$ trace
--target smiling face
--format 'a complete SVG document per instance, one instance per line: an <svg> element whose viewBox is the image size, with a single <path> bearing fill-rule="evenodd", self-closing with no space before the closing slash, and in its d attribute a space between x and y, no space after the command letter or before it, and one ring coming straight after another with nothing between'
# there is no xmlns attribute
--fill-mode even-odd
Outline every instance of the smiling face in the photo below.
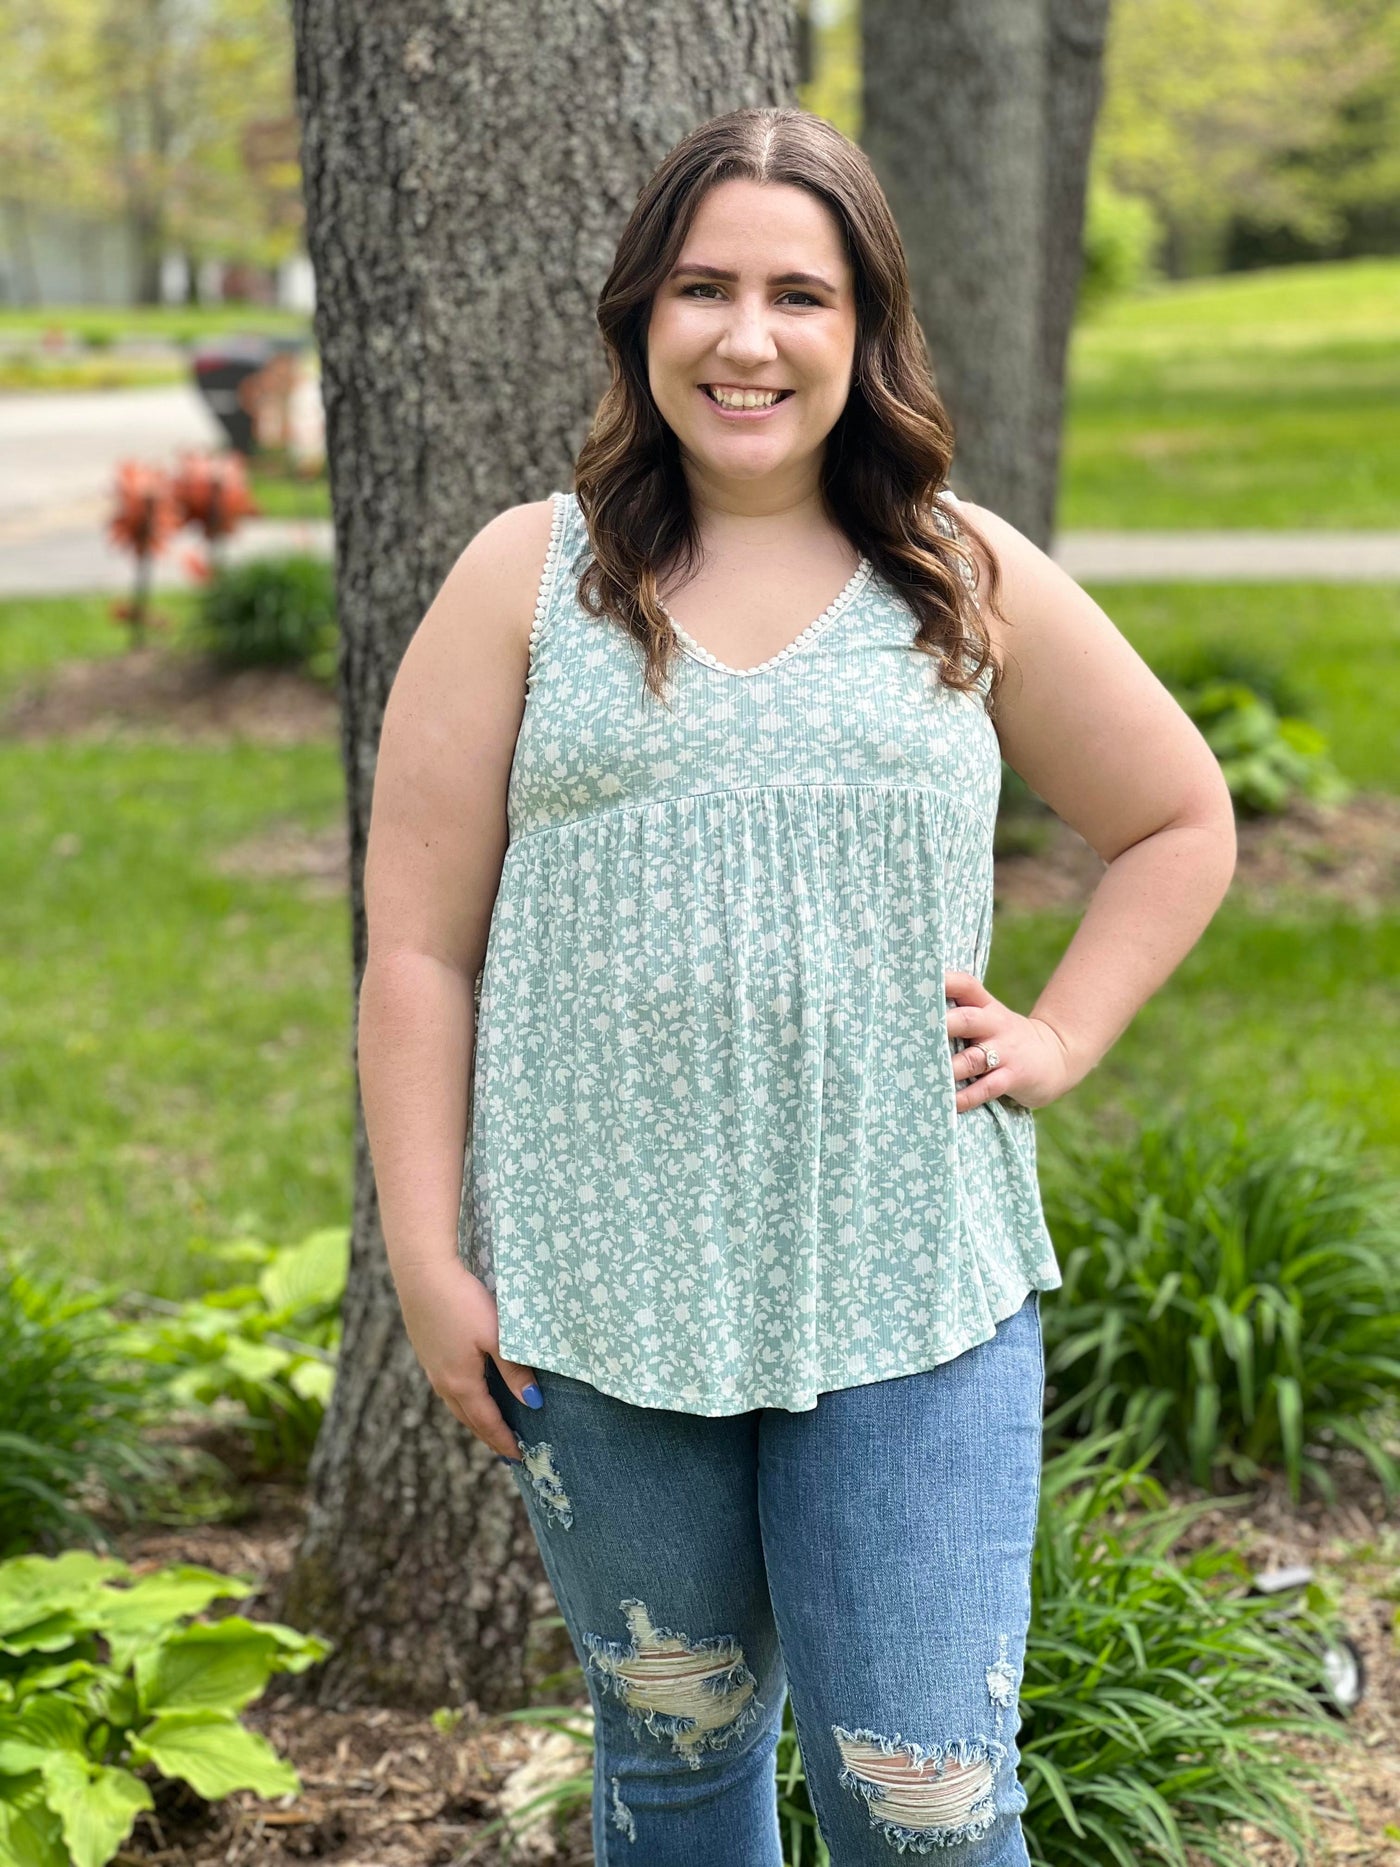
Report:
<svg viewBox="0 0 1400 1867"><path fill-rule="evenodd" d="M804 187L734 179L713 186L700 201L673 273L655 291L647 334L648 378L658 410L677 437L688 478L713 504L747 504L756 492L785 501L809 495L819 480L826 438L842 413L850 390L857 330L853 276L839 224L825 204Z"/></svg>

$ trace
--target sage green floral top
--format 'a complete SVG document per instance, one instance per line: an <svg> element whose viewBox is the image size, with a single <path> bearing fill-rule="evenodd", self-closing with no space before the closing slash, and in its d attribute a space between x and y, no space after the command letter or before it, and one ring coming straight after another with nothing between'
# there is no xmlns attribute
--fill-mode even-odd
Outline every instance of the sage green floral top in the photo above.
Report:
<svg viewBox="0 0 1400 1867"><path fill-rule="evenodd" d="M1034 1112L1000 1098L959 1114L946 1019L945 968L985 974L992 935L992 833L1001 780L1000 747L983 698L941 686L934 662L913 647L915 615L865 558L825 612L782 652L752 669L730 669L680 630L667 707L644 689L641 650L617 623L584 610L575 591L589 541L575 496L558 491L531 639L526 705L508 784L509 840L480 978L458 1254L496 1295L503 1356L576 1377L631 1403L714 1416L765 1406L810 1410L822 1392L928 1369L981 1342L1035 1290L1062 1282L1038 1193Z"/></svg>

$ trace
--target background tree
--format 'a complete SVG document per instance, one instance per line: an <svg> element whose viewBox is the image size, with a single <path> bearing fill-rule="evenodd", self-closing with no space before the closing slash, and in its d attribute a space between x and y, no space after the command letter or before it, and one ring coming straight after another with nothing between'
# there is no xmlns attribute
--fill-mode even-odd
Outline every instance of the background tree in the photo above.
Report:
<svg viewBox="0 0 1400 1867"><path fill-rule="evenodd" d="M1058 479L1065 361L1080 277L1087 168L1099 100L1108 0L955 0L911 10L895 0L862 0L863 144L884 184L908 250L916 306L930 345L936 378L958 438L953 481L962 494L991 506L1045 548L1051 539Z"/></svg>
<svg viewBox="0 0 1400 1867"><path fill-rule="evenodd" d="M593 307L640 186L665 151L698 122L741 104L791 101L795 76L791 7L779 0L670 0L618 14L561 0L505 9L483 0L295 0L296 71L309 246L315 270L342 641L340 682L350 830L355 1000L366 958L363 865L377 744L387 695L403 649L450 567L473 533L504 507L563 487L606 376ZM539 1596L539 1560L509 1475L427 1386L404 1330L383 1245L361 1109L357 1111L353 1245L337 1383L311 1466L309 1525L279 1613L340 1642L337 1653L304 1684L328 1703L357 1696L433 1707L472 1696L484 1710L521 1702L527 1620Z"/></svg>
<svg viewBox="0 0 1400 1867"><path fill-rule="evenodd" d="M274 264L301 247L290 36L283 0L0 0L0 25L7 51L0 67L0 197L5 205L12 267L27 298L38 296L27 231L35 209L54 208L119 219L126 225L136 264L138 303L158 302L162 259L178 250L195 266L207 256ZM281 123L293 162L272 160L272 127Z"/></svg>
<svg viewBox="0 0 1400 1867"><path fill-rule="evenodd" d="M1347 197L1375 199L1400 171L1400 104L1394 96L1400 41L1393 0L1225 0L1206 8L1192 0L1120 0L1113 13L1106 56L1106 87L1095 161L1116 188L1149 200L1164 232L1163 267L1173 278L1220 271L1232 218L1287 231L1321 248L1336 238Z"/></svg>

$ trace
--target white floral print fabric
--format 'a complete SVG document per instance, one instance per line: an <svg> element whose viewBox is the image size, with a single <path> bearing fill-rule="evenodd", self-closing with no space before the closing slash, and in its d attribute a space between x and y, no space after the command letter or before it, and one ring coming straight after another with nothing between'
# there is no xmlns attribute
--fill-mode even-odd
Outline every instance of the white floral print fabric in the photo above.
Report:
<svg viewBox="0 0 1400 1867"><path fill-rule="evenodd" d="M641 650L612 620L590 616L575 594L589 540L573 494L555 493L552 537L537 600L524 714L508 783L509 838L481 976L458 1241L459 1257L496 1295L503 1356L579 1378L632 1403L718 1416L763 1406L810 1410L821 1392L927 1369L988 1338L1030 1293L1062 1282L1038 1191L1034 1111L998 1099L958 1113L943 983L945 967L985 974L992 936L992 833L1001 780L1000 748L981 695L949 691L913 644L914 613L866 560L823 616L762 669L729 670L686 637L662 704L643 688Z"/></svg>

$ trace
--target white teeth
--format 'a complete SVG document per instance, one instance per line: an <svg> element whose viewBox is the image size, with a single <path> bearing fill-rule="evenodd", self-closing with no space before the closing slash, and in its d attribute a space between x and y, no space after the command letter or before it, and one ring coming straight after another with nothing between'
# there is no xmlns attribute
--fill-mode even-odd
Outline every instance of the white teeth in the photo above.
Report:
<svg viewBox="0 0 1400 1867"><path fill-rule="evenodd" d="M735 392L709 385L711 395L720 406L733 409L757 408L770 406L779 399L782 392L755 392L751 391Z"/></svg>

